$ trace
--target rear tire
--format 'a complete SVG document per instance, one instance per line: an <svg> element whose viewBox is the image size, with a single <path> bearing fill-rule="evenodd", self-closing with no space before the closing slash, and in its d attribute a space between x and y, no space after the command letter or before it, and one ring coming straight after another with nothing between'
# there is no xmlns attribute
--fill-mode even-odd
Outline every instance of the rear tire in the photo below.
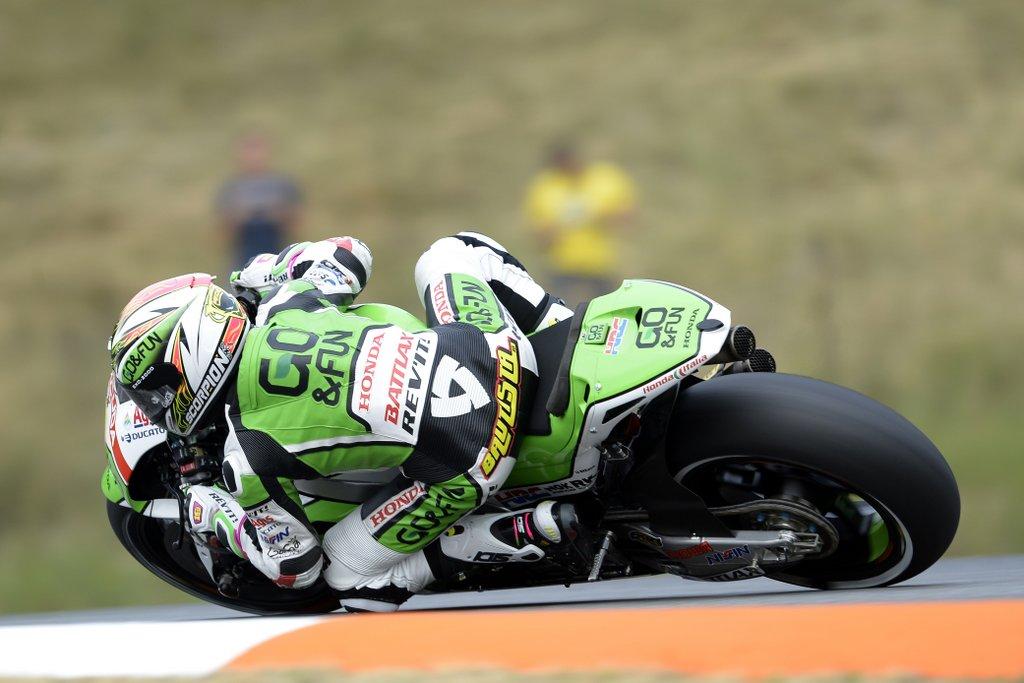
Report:
<svg viewBox="0 0 1024 683"><path fill-rule="evenodd" d="M950 468L932 442L910 422L882 404L853 391L821 381L794 375L746 373L715 378L686 389L679 395L668 439L667 459L680 480L691 487L687 477L716 462L759 462L794 467L826 476L869 502L900 538L889 556L869 562L858 568L835 559L805 560L769 577L785 582L816 588L850 588L888 585L909 579L933 565L948 548L956 532L960 511L959 491ZM715 504L713 491L692 489L710 505Z"/></svg>

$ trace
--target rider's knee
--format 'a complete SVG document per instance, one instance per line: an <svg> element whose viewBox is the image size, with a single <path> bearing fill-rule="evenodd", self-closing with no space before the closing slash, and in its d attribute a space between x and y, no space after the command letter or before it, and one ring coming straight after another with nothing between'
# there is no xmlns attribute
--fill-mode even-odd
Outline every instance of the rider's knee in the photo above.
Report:
<svg viewBox="0 0 1024 683"><path fill-rule="evenodd" d="M386 547L374 538L364 523L358 510L347 515L324 534L322 548L330 563L323 575L331 586L333 581L340 584L348 582L352 576L373 577L405 558L407 555Z"/></svg>
<svg viewBox="0 0 1024 683"><path fill-rule="evenodd" d="M355 588L379 588L385 585L394 585L416 592L432 580L433 576L421 551L409 554L398 552L382 545L369 533L358 511L354 511L326 532L323 541L323 548L329 563L323 574L325 580L334 590L347 590Z"/></svg>
<svg viewBox="0 0 1024 683"><path fill-rule="evenodd" d="M333 559L323 572L323 576L327 584L334 590L341 591L362 588L381 588L388 585L397 586L415 593L420 591L435 578L423 551L418 551L389 566L380 568L370 573L355 570L346 564L342 558Z"/></svg>

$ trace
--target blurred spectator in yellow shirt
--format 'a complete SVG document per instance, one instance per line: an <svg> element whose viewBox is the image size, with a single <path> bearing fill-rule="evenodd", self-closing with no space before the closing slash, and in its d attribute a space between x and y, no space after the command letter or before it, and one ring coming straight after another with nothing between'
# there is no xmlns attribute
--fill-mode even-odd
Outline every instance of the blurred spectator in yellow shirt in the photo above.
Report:
<svg viewBox="0 0 1024 683"><path fill-rule="evenodd" d="M612 289L619 270L619 246L618 233L628 226L634 212L635 198L633 183L623 171L609 163L599 162L585 163L570 144L559 144L552 149L544 169L533 181L528 191L525 206L527 219L549 256L553 291L573 304L607 293Z"/></svg>

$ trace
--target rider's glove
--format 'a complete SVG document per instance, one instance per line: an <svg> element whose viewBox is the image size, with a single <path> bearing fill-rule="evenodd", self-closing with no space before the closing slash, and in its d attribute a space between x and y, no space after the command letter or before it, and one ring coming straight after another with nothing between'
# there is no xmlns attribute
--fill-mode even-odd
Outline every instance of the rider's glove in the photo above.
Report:
<svg viewBox="0 0 1024 683"><path fill-rule="evenodd" d="M302 252L314 243L308 242L301 242L290 245L279 254L261 254L254 257L240 270L232 272L229 279L236 291L249 290L262 294L292 278L289 265L299 258Z"/></svg>
<svg viewBox="0 0 1024 683"><path fill-rule="evenodd" d="M259 571L277 584L282 578L279 565L269 560L264 554L259 544L255 530L242 507L231 494L218 487L202 485L193 485L186 490L186 507L187 523L191 532L205 538L213 535L222 547L247 560ZM287 581L282 585L291 585Z"/></svg>
<svg viewBox="0 0 1024 683"><path fill-rule="evenodd" d="M187 521L190 531L203 537L212 535L216 537L220 545L230 550L240 557L247 557L244 526L247 520L246 514L240 504L227 492L217 487L202 485L192 485L186 492L186 505Z"/></svg>

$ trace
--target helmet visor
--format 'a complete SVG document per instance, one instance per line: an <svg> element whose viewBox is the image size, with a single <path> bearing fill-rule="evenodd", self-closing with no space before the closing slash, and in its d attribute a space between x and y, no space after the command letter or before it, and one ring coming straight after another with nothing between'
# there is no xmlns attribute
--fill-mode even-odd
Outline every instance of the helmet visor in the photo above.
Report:
<svg viewBox="0 0 1024 683"><path fill-rule="evenodd" d="M137 380L130 385L121 385L125 392L149 420L155 423L162 421L167 409L172 403L182 380L181 374L173 364L164 362L154 364Z"/></svg>

